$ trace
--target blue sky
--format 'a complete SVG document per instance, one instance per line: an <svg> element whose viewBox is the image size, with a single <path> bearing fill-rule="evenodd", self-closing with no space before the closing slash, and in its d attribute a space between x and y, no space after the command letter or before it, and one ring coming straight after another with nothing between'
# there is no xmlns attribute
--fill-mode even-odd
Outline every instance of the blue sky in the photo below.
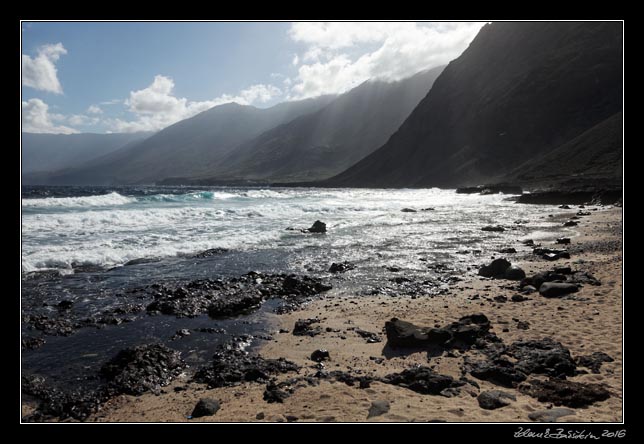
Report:
<svg viewBox="0 0 644 444"><path fill-rule="evenodd" d="M259 107L267 107L283 101L344 92L370 78L392 81L412 75L421 70L447 63L462 53L484 23L399 23L241 22L22 22L22 86L23 131L61 133L155 131L216 105L233 101Z"/></svg>

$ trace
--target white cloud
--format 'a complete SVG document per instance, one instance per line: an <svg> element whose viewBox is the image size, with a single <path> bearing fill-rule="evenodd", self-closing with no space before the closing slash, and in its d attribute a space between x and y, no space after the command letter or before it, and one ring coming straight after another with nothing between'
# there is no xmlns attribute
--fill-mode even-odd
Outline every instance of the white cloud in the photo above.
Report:
<svg viewBox="0 0 644 444"><path fill-rule="evenodd" d="M295 41L307 45L302 56L297 75L289 92L289 99L298 99L332 93L342 93L369 79L399 80L423 70L445 64L459 56L483 26L483 22L436 23L390 22L380 23L358 22L306 22L292 24L288 35Z"/></svg>
<svg viewBox="0 0 644 444"><path fill-rule="evenodd" d="M36 89L55 93L59 95L63 93L62 87L58 79L55 63L62 55L67 53L61 42L54 44L47 44L38 48L37 55L33 58L22 53L22 85Z"/></svg>
<svg viewBox="0 0 644 444"><path fill-rule="evenodd" d="M299 56L296 54L295 54L292 60L292 64L293 66L297 66L299 63Z"/></svg>
<svg viewBox="0 0 644 444"><path fill-rule="evenodd" d="M112 99L114 100L104 101L99 103L99 105L113 105L123 103L123 100L119 99Z"/></svg>
<svg viewBox="0 0 644 444"><path fill-rule="evenodd" d="M78 133L79 131L73 128L61 125L57 126L52 122L52 119L48 112L48 105L40 99L34 98L22 102L22 132L43 133L50 133L67 134ZM60 115L56 115L56 117L60 117Z"/></svg>
<svg viewBox="0 0 644 444"><path fill-rule="evenodd" d="M119 118L107 120L108 125L117 132L156 131L182 120L193 116L212 107L226 103L235 102L244 105L259 103L264 103L281 94L281 90L273 85L257 84L243 90L237 95L224 94L212 100L202 101L190 101L186 98L179 98L173 95L174 82L171 78L161 75L157 75L150 86L141 90L131 92L125 104L135 116L135 120L127 121Z"/></svg>
<svg viewBox="0 0 644 444"><path fill-rule="evenodd" d="M103 112L103 111L99 106L95 105L90 105L87 110L87 113L92 114L102 114Z"/></svg>

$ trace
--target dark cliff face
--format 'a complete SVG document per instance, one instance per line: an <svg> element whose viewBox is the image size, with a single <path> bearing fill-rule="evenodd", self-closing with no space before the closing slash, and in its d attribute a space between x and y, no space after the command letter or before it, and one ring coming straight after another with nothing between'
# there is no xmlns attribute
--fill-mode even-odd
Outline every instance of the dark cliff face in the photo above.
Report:
<svg viewBox="0 0 644 444"><path fill-rule="evenodd" d="M322 109L265 132L256 138L234 149L212 173L210 177L274 181L310 180L328 178L342 171L380 147L408 116L426 94L444 67L438 67L397 82L369 81L338 97Z"/></svg>
<svg viewBox="0 0 644 444"><path fill-rule="evenodd" d="M484 26L465 52L445 68L428 94L384 146L346 171L327 181L325 185L390 187L417 186L453 186L475 184L503 177L511 171L531 158L543 155L565 144L622 109L622 82L623 28L620 22L553 22L521 23L502 22Z"/></svg>

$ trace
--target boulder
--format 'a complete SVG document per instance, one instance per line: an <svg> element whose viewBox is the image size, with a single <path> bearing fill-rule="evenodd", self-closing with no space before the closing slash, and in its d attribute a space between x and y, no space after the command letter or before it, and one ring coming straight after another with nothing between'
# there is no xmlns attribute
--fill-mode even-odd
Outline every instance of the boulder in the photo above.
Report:
<svg viewBox="0 0 644 444"><path fill-rule="evenodd" d="M543 296L549 298L554 298L563 296L568 294L573 293L578 291L578 285L569 283L545 282L539 287L539 293Z"/></svg>
<svg viewBox="0 0 644 444"><path fill-rule="evenodd" d="M390 405L389 401L383 400L377 400L373 401L369 409L367 419L385 414L390 410Z"/></svg>
<svg viewBox="0 0 644 444"><path fill-rule="evenodd" d="M512 401L516 401L516 397L512 394L498 390L493 390L489 391L485 391L479 394L477 398L480 407L487 410L492 410L500 408L509 405Z"/></svg>
<svg viewBox="0 0 644 444"><path fill-rule="evenodd" d="M327 231L326 228L326 224L318 220L316 220L312 226L309 229L305 230L311 233L324 233Z"/></svg>
<svg viewBox="0 0 644 444"><path fill-rule="evenodd" d="M209 398L201 398L194 408L193 412L191 414L192 417L195 418L206 416L212 416L220 409L220 405L219 401Z"/></svg>
<svg viewBox="0 0 644 444"><path fill-rule="evenodd" d="M508 280L521 280L525 278L526 276L525 272L519 267L513 265L506 269L506 270L504 274L504 278Z"/></svg>
<svg viewBox="0 0 644 444"><path fill-rule="evenodd" d="M564 237L560 238L557 238L556 241L557 244L570 244L571 241L570 238Z"/></svg>
<svg viewBox="0 0 644 444"><path fill-rule="evenodd" d="M316 350L311 354L310 359L314 361L315 362L321 362L325 360L329 360L330 359L330 355L328 351L323 349L319 349L317 350Z"/></svg>
<svg viewBox="0 0 644 444"><path fill-rule="evenodd" d="M501 232L505 231L505 228L499 225L495 226L486 226L481 228L482 231L495 232Z"/></svg>
<svg viewBox="0 0 644 444"><path fill-rule="evenodd" d="M481 276L488 277L500 278L504 277L507 269L511 267L511 263L503 258L495 259L491 264L482 266L479 270L478 274Z"/></svg>

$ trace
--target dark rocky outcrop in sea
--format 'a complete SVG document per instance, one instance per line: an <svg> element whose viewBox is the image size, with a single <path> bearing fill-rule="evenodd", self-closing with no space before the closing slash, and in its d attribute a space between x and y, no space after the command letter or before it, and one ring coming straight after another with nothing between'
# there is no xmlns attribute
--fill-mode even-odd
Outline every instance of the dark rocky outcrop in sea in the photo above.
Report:
<svg viewBox="0 0 644 444"><path fill-rule="evenodd" d="M268 298L281 298L290 303L300 302L307 298L329 290L331 287L314 278L283 274L275 275L251 272L240 277L227 280L217 279L209 279L192 281L186 284L173 287L155 284L149 288L153 293L154 301L148 305L146 309L148 313L158 313L180 317L194 317L206 313L215 318L236 315L258 307Z"/></svg>
<svg viewBox="0 0 644 444"><path fill-rule="evenodd" d="M346 262L337 263L333 262L328 271L331 273L343 273L345 272L356 268L355 265L349 262L345 261Z"/></svg>
<svg viewBox="0 0 644 444"><path fill-rule="evenodd" d="M118 392L133 395L139 395L148 391L158 393L161 387L167 385L177 376L181 373L186 366L185 362L180 358L180 353L161 344L148 344L122 350L113 358L101 367L100 374L108 382L110 387L115 388Z"/></svg>

